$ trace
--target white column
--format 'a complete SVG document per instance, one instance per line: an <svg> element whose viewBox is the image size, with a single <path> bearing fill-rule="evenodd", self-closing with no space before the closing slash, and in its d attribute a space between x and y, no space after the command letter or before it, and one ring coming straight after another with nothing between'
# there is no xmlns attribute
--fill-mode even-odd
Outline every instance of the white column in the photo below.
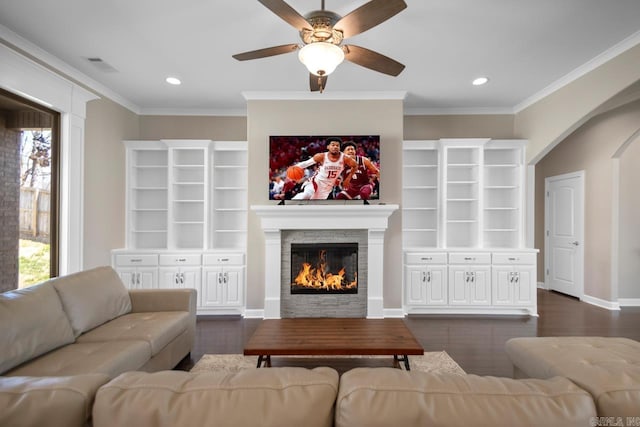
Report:
<svg viewBox="0 0 640 427"><path fill-rule="evenodd" d="M265 296L264 317L268 319L277 319L281 317L280 306L281 278L281 232L277 229L264 230L265 234Z"/></svg>
<svg viewBox="0 0 640 427"><path fill-rule="evenodd" d="M368 297L367 308L367 318L384 318L383 311L384 307L383 296L383 278L384 238L385 229L368 229L368 258L367 293Z"/></svg>

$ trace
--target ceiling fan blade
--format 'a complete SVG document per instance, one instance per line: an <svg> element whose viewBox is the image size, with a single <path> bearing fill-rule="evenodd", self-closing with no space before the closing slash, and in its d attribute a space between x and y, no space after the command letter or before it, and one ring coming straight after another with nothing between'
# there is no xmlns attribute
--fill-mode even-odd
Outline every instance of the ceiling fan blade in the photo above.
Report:
<svg viewBox="0 0 640 427"><path fill-rule="evenodd" d="M288 4L282 0L257 0L270 10L299 31L305 28L311 30L311 26L307 20Z"/></svg>
<svg viewBox="0 0 640 427"><path fill-rule="evenodd" d="M399 75L405 67L404 65L388 57L374 51L361 47L353 45L346 45L342 47L345 54L345 59L356 64L375 71L393 76Z"/></svg>
<svg viewBox="0 0 640 427"><path fill-rule="evenodd" d="M323 92L323 91L326 87L327 80L328 76L326 75L322 76L318 76L312 73L309 73L309 77L310 89L312 92L317 91Z"/></svg>
<svg viewBox="0 0 640 427"><path fill-rule="evenodd" d="M260 49L258 50L250 51L233 55L233 58L240 61L255 59L278 55L292 52L298 49L300 45L294 44L286 44L288 45L283 45Z"/></svg>
<svg viewBox="0 0 640 427"><path fill-rule="evenodd" d="M345 39L361 33L383 22L392 17L407 7L406 3L402 0L372 0L356 9L340 19L334 26L335 29L342 31Z"/></svg>

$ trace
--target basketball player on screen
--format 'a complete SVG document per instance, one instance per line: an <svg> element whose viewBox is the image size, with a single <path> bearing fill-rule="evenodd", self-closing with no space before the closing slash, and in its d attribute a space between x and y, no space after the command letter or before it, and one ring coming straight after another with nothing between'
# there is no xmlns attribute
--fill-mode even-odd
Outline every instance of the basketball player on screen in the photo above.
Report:
<svg viewBox="0 0 640 427"><path fill-rule="evenodd" d="M343 185L347 185L357 170L357 164L353 158L344 155L340 150L341 139L333 137L327 139L327 151L323 153L318 153L309 159L294 165L304 169L314 165L319 165L313 175L303 186L302 191L294 196L292 200L316 200L328 198L346 166L351 169L343 181Z"/></svg>
<svg viewBox="0 0 640 427"><path fill-rule="evenodd" d="M357 164L357 168L350 181L346 183L346 179L342 184L342 191L336 195L336 199L349 200L354 199L369 200L374 190L372 179L379 179L379 169L366 157L356 155L356 144L351 141L347 141L342 146L342 150L345 155L354 159ZM345 170L345 175L351 171Z"/></svg>

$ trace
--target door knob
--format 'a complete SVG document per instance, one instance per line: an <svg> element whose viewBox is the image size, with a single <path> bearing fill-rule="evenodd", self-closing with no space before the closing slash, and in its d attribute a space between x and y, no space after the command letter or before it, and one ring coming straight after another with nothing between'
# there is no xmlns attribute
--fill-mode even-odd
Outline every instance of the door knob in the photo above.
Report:
<svg viewBox="0 0 640 427"><path fill-rule="evenodd" d="M572 245L577 246L579 245L579 242L577 241L573 241L575 242L571 242Z"/></svg>

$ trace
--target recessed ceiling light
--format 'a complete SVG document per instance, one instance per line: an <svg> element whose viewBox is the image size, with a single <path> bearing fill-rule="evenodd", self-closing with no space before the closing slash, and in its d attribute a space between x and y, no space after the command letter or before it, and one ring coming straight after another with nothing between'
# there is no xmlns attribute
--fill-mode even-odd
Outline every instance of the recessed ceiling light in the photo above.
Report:
<svg viewBox="0 0 640 427"><path fill-rule="evenodd" d="M489 80L487 77L479 77L475 79L474 79L472 83L473 85L478 86L486 84Z"/></svg>
<svg viewBox="0 0 640 427"><path fill-rule="evenodd" d="M174 85L180 85L181 83L181 82L178 78L172 77L167 77L166 80L167 83Z"/></svg>

